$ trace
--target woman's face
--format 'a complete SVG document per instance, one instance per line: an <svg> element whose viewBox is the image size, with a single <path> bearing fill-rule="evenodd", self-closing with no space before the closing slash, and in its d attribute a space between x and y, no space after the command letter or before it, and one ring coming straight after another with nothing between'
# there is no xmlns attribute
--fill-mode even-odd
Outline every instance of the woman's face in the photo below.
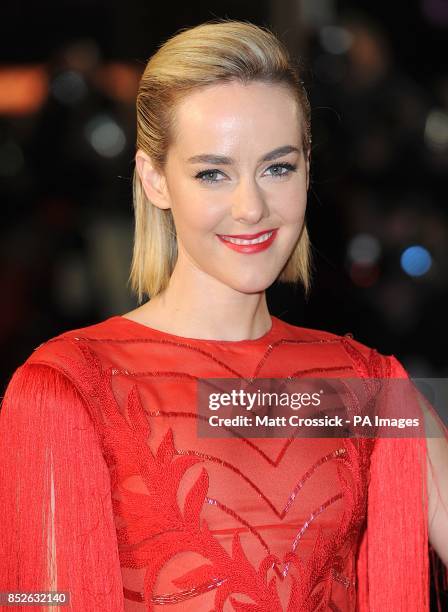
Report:
<svg viewBox="0 0 448 612"><path fill-rule="evenodd" d="M285 86L254 82L247 85L233 82L210 86L187 96L177 105L174 141L169 149L164 173L159 184L161 195L154 202L154 194L149 194L152 202L164 208L171 208L176 227L178 243L178 265L183 272L196 274L203 280L205 275L238 291L248 293L263 291L275 281L295 246L304 222L307 196L309 164L302 148L301 112L292 94Z"/></svg>

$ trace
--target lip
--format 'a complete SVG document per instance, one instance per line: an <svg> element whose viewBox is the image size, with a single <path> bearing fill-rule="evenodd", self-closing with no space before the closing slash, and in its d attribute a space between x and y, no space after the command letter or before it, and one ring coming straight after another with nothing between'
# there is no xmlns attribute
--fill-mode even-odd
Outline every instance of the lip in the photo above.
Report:
<svg viewBox="0 0 448 612"><path fill-rule="evenodd" d="M231 238L249 239L248 240L254 239L267 233L274 231L278 228L270 228L265 230L254 234L248 234L226 235L217 235L220 236Z"/></svg>
<svg viewBox="0 0 448 612"><path fill-rule="evenodd" d="M245 234L233 235L217 235L221 242L231 249L244 254L251 254L263 251L269 248L275 239L279 228L276 228L271 230L267 230L254 234L249 235ZM270 232L273 234L266 240L258 244L244 245L235 244L224 240L223 236L225 237L251 240Z"/></svg>

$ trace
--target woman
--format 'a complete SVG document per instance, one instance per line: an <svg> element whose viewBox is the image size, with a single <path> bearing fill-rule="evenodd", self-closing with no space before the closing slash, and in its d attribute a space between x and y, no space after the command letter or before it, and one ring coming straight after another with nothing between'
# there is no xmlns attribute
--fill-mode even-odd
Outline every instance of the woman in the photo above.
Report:
<svg viewBox="0 0 448 612"><path fill-rule="evenodd" d="M2 591L70 591L72 610L254 610L266 612L285 610L428 610L428 509L431 517L429 537L441 557L448 562L447 513L436 497L431 475L426 506L426 457L432 458L444 503L448 487L443 473L447 452L444 438L432 439L427 456L425 438L380 439L326 438L216 438L197 436L197 383L202 378L235 379L309 377L406 378L407 374L393 356L384 356L347 336L292 326L269 314L265 291L276 280L309 284L309 246L305 220L310 158L310 109L299 75L281 43L268 31L246 23L220 20L182 31L165 43L149 61L141 80L137 103L138 127L134 198L136 223L131 281L141 303L145 295L152 299L131 312L82 329L69 331L41 345L13 375L5 395L1 419L2 517L7 528L2 540L4 557L0 585Z"/></svg>

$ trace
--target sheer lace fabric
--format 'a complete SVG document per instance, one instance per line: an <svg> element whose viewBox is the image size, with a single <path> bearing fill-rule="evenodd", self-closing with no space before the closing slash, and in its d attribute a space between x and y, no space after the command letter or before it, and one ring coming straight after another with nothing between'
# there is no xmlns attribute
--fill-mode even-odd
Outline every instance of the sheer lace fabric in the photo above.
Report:
<svg viewBox="0 0 448 612"><path fill-rule="evenodd" d="M381 609L369 600L368 565L375 567L373 536L367 547L368 516L374 506L378 515L384 508L369 488L372 477L383 469L371 459L380 452L372 439L199 438L196 432L196 387L198 378L261 378L297 376L376 377L402 375L398 362L345 336L291 326L274 317L272 329L258 340L234 342L187 339L157 331L122 317L112 317L102 323L66 333L41 345L15 373L5 395L0 421L2 448L0 455L0 509L3 525L0 591L70 590L71 605L60 609L125 611L162 610L206 612L242 610L262 612L331 610L349 612ZM421 442L394 440L408 458L421 457ZM428 546L424 524L420 540L409 538L409 546ZM423 554L415 562L415 571L423 575L428 565ZM424 577L418 610L426 610ZM413 496L415 508L423 515L426 507ZM403 588L399 596L404 603L408 595Z"/></svg>

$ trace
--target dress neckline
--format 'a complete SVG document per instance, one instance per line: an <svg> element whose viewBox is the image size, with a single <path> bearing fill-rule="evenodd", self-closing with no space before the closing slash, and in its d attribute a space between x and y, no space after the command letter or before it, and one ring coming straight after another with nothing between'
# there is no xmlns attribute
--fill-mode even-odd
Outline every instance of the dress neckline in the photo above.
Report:
<svg viewBox="0 0 448 612"><path fill-rule="evenodd" d="M224 345L229 346L233 345L236 346L254 344L262 344L269 343L275 337L282 322L275 316L271 315L271 327L260 337L253 339L230 340L198 338L182 336L174 334L151 327L147 325L128 318L122 315L117 315L110 318L120 321L129 327L129 329L133 328L141 333L143 332L155 337L169 339L178 342L184 342L206 344Z"/></svg>

